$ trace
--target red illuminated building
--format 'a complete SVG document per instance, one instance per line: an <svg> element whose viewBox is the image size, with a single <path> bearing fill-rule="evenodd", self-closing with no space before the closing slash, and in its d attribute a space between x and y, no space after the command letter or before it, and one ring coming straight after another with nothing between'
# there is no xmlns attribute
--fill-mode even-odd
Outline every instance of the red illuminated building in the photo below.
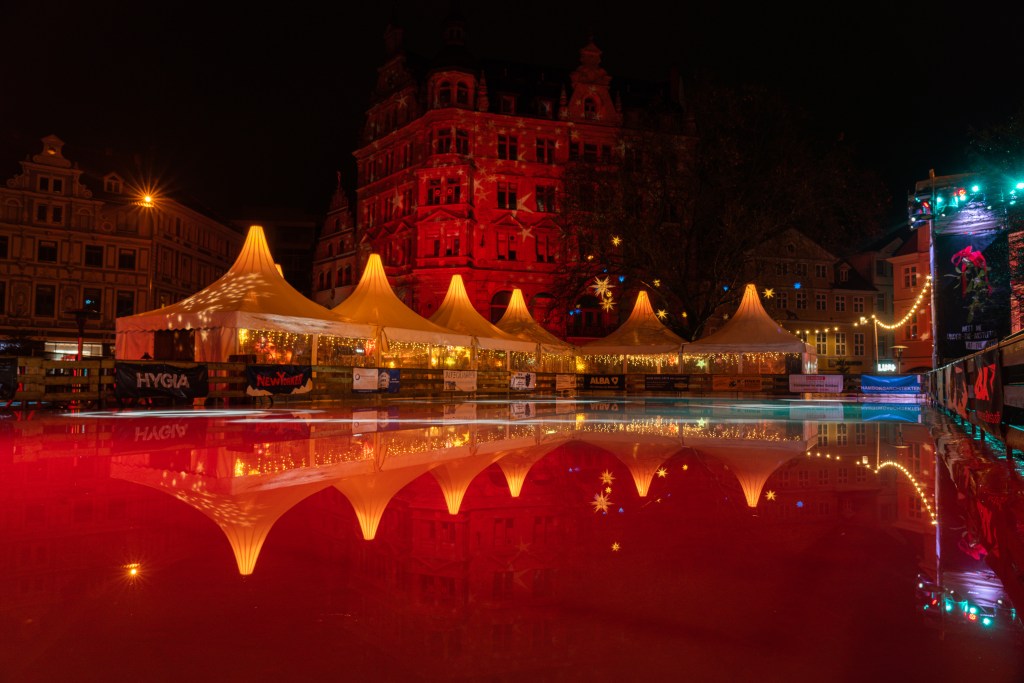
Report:
<svg viewBox="0 0 1024 683"><path fill-rule="evenodd" d="M514 288L521 288L532 316L559 337L579 338L602 336L619 325L619 311L603 311L594 296L567 300L557 281L577 257L562 209L565 171L579 164L613 168L628 156L630 132L641 129L639 113L657 100L673 114L675 131L683 117L680 89L672 83L625 82L614 79L601 65L601 50L591 41L580 49L580 63L573 71L475 59L466 48L463 21L451 17L445 26L442 47L433 60L423 62L403 49L401 28L389 26L385 33L387 59L379 70L359 148L354 153L357 165L356 203L352 208L340 181L316 248L313 275L313 299L331 308L344 299L361 274L369 252L379 253L392 286L406 304L428 318L445 298L453 274L461 274L474 307L491 322L501 318Z"/></svg>

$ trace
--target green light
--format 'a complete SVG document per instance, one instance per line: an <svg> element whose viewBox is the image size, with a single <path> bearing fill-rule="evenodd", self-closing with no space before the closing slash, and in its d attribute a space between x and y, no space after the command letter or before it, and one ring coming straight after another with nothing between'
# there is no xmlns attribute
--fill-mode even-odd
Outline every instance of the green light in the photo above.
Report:
<svg viewBox="0 0 1024 683"><path fill-rule="evenodd" d="M980 186L978 185L973 185L971 189L972 193L976 193L980 191Z"/></svg>
<svg viewBox="0 0 1024 683"><path fill-rule="evenodd" d="M1016 189L1024 189L1024 182L1019 182L1015 184Z"/></svg>
<svg viewBox="0 0 1024 683"><path fill-rule="evenodd" d="M991 626L992 624L992 619L988 617L984 617L982 620L982 624L985 626Z"/></svg>
<svg viewBox="0 0 1024 683"><path fill-rule="evenodd" d="M968 610L970 614L976 614L978 613L978 609L977 607L972 605Z"/></svg>

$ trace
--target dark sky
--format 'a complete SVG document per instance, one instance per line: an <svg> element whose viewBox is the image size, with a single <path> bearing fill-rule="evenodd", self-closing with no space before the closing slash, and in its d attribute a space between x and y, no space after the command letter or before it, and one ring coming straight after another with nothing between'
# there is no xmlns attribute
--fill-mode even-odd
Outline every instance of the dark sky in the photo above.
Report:
<svg viewBox="0 0 1024 683"><path fill-rule="evenodd" d="M17 160L38 150L38 139L52 133L64 139L68 156L85 147L149 152L148 171L169 189L195 196L229 213L236 207L284 205L318 213L325 207L339 170L349 184L355 172L352 155L377 70L383 60L383 31L391 16L404 25L408 50L432 55L450 2L284 3L213 8L201 3L129 3L113 0L107 3L23 2L8 7L0 81L0 166L9 178ZM589 35L603 52L603 66L615 77L664 79L673 64L685 75L698 70L764 83L781 90L862 151L865 164L877 170L892 189L895 204L933 167L939 175L966 171L963 153L969 127L1001 122L1021 104L1022 59L1014 56L1024 12L1011 4L937 5L823 3L806 10L766 2L753 9L730 3L676 3L666 10L661 2L462 2L469 29L469 46L478 56L573 68Z"/></svg>

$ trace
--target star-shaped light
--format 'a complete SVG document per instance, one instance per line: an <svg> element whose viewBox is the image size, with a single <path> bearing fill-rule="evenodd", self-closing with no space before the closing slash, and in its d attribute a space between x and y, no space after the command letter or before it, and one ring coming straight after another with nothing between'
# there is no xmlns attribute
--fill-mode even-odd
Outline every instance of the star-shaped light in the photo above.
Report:
<svg viewBox="0 0 1024 683"><path fill-rule="evenodd" d="M613 246L620 246L622 242L622 239L618 236L613 236L612 238L612 242Z"/></svg>
<svg viewBox="0 0 1024 683"><path fill-rule="evenodd" d="M606 493L610 493L612 490L611 486L606 486L604 490Z"/></svg>
<svg viewBox="0 0 1024 683"><path fill-rule="evenodd" d="M601 278L595 276L594 283L590 286L598 297L611 295L611 289L615 286L610 283L610 277Z"/></svg>
<svg viewBox="0 0 1024 683"><path fill-rule="evenodd" d="M774 297L774 290L771 288L765 288L763 291L763 295L765 299L770 299Z"/></svg>
<svg viewBox="0 0 1024 683"><path fill-rule="evenodd" d="M613 552L617 552L621 549L621 545L617 542L613 542L611 549Z"/></svg>
<svg viewBox="0 0 1024 683"><path fill-rule="evenodd" d="M521 241L525 242L526 239L533 238L532 227L524 226L520 231L520 235Z"/></svg>
<svg viewBox="0 0 1024 683"><path fill-rule="evenodd" d="M662 467L658 469L656 473L659 478L663 478L667 477L667 472L666 468Z"/></svg>
<svg viewBox="0 0 1024 683"><path fill-rule="evenodd" d="M656 314L659 319L665 319L667 316L667 311L664 309L659 309Z"/></svg>
<svg viewBox="0 0 1024 683"><path fill-rule="evenodd" d="M614 480L614 476L609 470L605 470L601 475L601 482L604 484L611 484Z"/></svg>
<svg viewBox="0 0 1024 683"><path fill-rule="evenodd" d="M615 306L615 301L610 298L606 298L600 304L601 308L605 311L612 311Z"/></svg>
<svg viewBox="0 0 1024 683"><path fill-rule="evenodd" d="M604 493L599 493L594 495L594 500L590 503L594 508L595 513L600 512L607 513L610 503L610 501Z"/></svg>
<svg viewBox="0 0 1024 683"><path fill-rule="evenodd" d="M766 492L765 496L767 500L772 501L776 500L776 493L772 490L770 490Z"/></svg>

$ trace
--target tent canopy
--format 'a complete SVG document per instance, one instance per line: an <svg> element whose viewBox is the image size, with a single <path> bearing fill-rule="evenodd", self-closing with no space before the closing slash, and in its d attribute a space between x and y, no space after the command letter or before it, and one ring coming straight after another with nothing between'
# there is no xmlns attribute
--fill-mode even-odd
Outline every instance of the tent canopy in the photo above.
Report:
<svg viewBox="0 0 1024 683"><path fill-rule="evenodd" d="M549 332L534 319L527 308L521 289L515 288L505 312L499 321L494 325L499 329L515 337L540 343L544 352L551 353L563 353L572 350L572 346Z"/></svg>
<svg viewBox="0 0 1024 683"><path fill-rule="evenodd" d="M200 330L196 343L196 361L226 361L228 356L236 351L237 329L270 330L300 334L319 334L353 338L373 338L373 328L368 325L341 320L324 307L306 297L287 282L274 262L262 226L253 225L235 262L223 276L202 290L176 303L143 313L116 318L116 358L140 358L143 352L153 353L153 334L158 331L173 330Z"/></svg>
<svg viewBox="0 0 1024 683"><path fill-rule="evenodd" d="M735 354L768 352L791 353L814 353L814 347L804 342L800 338L785 330L766 312L761 303L755 285L748 282L736 313L717 331L686 345L685 353L694 355L718 353L730 353Z"/></svg>
<svg viewBox="0 0 1024 683"><path fill-rule="evenodd" d="M647 292L642 289L638 294L633 310L628 318L621 326L606 337L580 345L579 352L583 355L606 355L625 354L629 355L648 354L679 353L685 341L662 323L652 309Z"/></svg>
<svg viewBox="0 0 1024 683"><path fill-rule="evenodd" d="M384 337L398 341L450 346L470 347L473 339L468 335L458 333L431 321L415 312L399 299L388 282L379 253L371 253L360 280L351 295L330 310L336 317L349 323L371 325L381 330Z"/></svg>
<svg viewBox="0 0 1024 683"><path fill-rule="evenodd" d="M445 299L436 312L430 316L429 320L451 330L476 337L479 347L485 349L516 351L536 353L537 342L518 338L500 329L488 321L471 304L461 274L453 274Z"/></svg>

